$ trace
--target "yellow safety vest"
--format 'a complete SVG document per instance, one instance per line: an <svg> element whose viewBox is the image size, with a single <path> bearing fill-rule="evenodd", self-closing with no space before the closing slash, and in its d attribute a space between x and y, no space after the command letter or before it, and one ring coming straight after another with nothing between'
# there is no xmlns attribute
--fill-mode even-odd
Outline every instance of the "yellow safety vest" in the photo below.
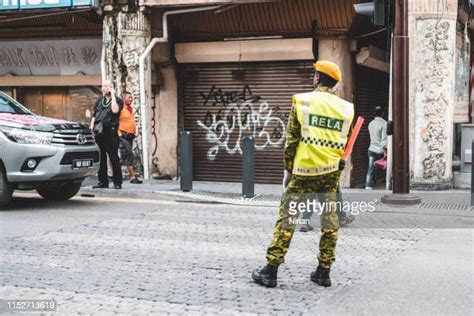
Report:
<svg viewBox="0 0 474 316"><path fill-rule="evenodd" d="M293 175L313 176L326 174L338 170L339 162L343 155L352 121L354 117L354 107L352 103L346 101L331 93L316 90L309 93L298 94L293 96L293 105L296 109L297 118L301 125L301 137L293 163Z"/></svg>

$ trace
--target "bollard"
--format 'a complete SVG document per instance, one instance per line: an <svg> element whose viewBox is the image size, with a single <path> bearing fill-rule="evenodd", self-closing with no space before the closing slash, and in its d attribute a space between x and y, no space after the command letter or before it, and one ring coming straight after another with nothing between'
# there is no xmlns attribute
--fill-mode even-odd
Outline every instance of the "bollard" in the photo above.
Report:
<svg viewBox="0 0 474 316"><path fill-rule="evenodd" d="M474 140L473 138L471 145L471 205L472 207L474 204L474 167L474 159L472 159L473 158L474 150Z"/></svg>
<svg viewBox="0 0 474 316"><path fill-rule="evenodd" d="M246 198L250 198L254 197L254 144L255 140L251 137L245 137L242 142L243 142L242 165L242 195Z"/></svg>
<svg viewBox="0 0 474 316"><path fill-rule="evenodd" d="M193 156L192 147L192 136L191 132L180 132L180 143L181 143L180 147L181 151L180 168L180 187L182 191L187 192L192 191L193 171L193 164L192 160Z"/></svg>

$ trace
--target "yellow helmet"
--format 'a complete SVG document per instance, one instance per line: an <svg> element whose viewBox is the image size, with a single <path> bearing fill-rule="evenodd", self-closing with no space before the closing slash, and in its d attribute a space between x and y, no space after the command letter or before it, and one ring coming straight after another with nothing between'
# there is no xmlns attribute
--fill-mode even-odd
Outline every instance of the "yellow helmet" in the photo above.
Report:
<svg viewBox="0 0 474 316"><path fill-rule="evenodd" d="M325 74L337 81L341 81L342 77L341 71L340 70L338 66L334 63L329 61L321 60L322 61L318 61L313 65L315 70L317 71Z"/></svg>

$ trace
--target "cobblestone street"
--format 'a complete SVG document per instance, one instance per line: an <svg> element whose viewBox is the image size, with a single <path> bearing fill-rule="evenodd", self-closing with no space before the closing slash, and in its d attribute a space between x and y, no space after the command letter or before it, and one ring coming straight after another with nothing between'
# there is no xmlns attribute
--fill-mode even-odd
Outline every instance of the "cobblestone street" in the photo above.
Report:
<svg viewBox="0 0 474 316"><path fill-rule="evenodd" d="M321 288L309 281L310 272L316 268L317 232L296 233L285 263L279 270L279 286L275 289L262 288L251 281L250 274L254 268L265 264L265 249L271 237L276 213L276 208L233 206L217 204L201 204L119 199L114 201L102 198L91 199L77 198L68 203L52 203L29 197L13 201L13 210L0 213L2 229L2 246L0 251L1 271L1 284L0 297L8 299L56 299L58 306L57 313L62 315L106 313L129 314L230 314L253 313L314 314L318 312L320 303L327 302L360 283L369 275L403 254L412 246L432 233L439 226L451 221L457 225L468 216L470 211L446 217L442 211L435 215L399 212L374 214L370 216L362 215L356 219L361 223L366 220L377 221L386 224L386 228L341 228L337 251L337 260L332 269L333 287ZM31 221L41 221L41 215L50 212L52 205L61 211L67 225L52 226L41 231L28 232L24 218L22 228L16 231L6 226L19 224L18 216L31 210L37 213L31 216ZM401 223L408 221L416 222L428 217L434 225L406 228ZM89 212L112 214L94 218L89 217ZM463 255L472 262L472 248L471 253ZM69 216L78 223L67 222ZM36 207L29 208L28 203ZM470 242L472 247L472 230Z"/></svg>

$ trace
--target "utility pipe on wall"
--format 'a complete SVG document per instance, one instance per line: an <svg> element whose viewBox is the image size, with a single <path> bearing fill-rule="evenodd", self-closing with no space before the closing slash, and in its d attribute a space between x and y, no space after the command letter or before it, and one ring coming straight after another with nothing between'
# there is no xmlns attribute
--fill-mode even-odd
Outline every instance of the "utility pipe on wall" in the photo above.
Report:
<svg viewBox="0 0 474 316"><path fill-rule="evenodd" d="M143 163L144 169L144 179L149 179L149 167L148 146L147 123L146 116L144 115L146 110L146 104L145 73L145 61L151 51L156 43L163 43L168 42L168 24L167 19L169 15L173 15L194 12L211 10L219 8L222 6L209 6L205 7L195 8L168 11L163 14L163 36L154 38L150 42L139 58L139 73L140 95L140 102L141 122L142 130L141 134L142 138Z"/></svg>

